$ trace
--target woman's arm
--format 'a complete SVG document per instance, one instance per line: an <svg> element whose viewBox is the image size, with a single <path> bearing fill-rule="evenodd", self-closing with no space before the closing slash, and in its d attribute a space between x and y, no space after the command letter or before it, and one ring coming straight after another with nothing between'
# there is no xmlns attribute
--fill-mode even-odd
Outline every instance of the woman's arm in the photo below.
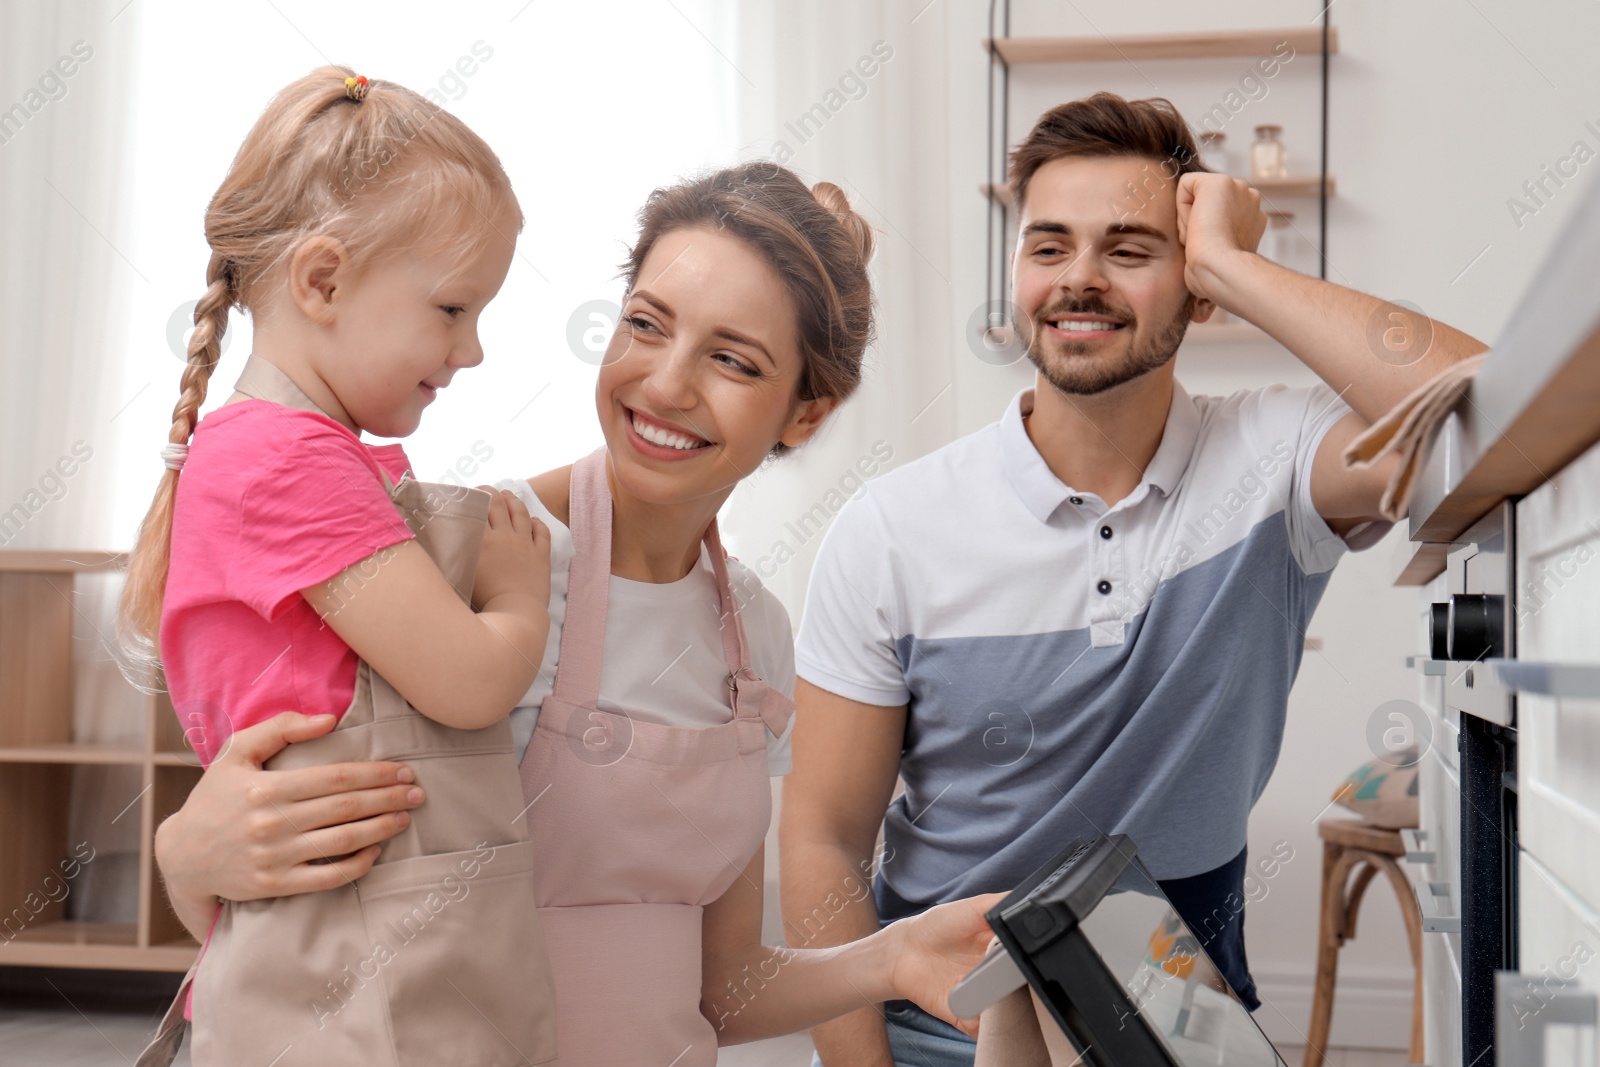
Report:
<svg viewBox="0 0 1600 1067"><path fill-rule="evenodd" d="M764 846L729 890L705 909L703 924L703 979L701 1009L717 1031L719 1045L730 1045L802 1030L854 1010L893 999L909 999L972 1034L976 1022L959 1022L950 1015L946 998L951 987L982 959L991 936L982 912L1002 897L996 895L945 904L852 942L832 948L802 950L762 946Z"/></svg>
<svg viewBox="0 0 1600 1067"><path fill-rule="evenodd" d="M879 930L879 916L870 890L872 861L881 825L898 777L907 715L906 706L882 707L850 700L799 679L794 689L793 771L784 778L780 825L781 897L788 939L810 947L836 946ZM812 1038L823 1064L850 1064L854 1067L894 1067L883 1017L874 1005L843 1016L813 1030Z"/></svg>
<svg viewBox="0 0 1600 1067"><path fill-rule="evenodd" d="M425 799L409 767L396 763L348 763L282 771L264 771L261 765L289 743L314 738L333 730L335 718L286 713L233 734L223 752L209 767L183 805L156 829L155 857L176 915L196 940L205 940L219 899L246 900L316 891L341 885L365 875L379 854L379 843L395 835L409 823L409 811ZM339 856L339 861L311 863Z"/></svg>
<svg viewBox="0 0 1600 1067"><path fill-rule="evenodd" d="M411 540L387 547L323 583L300 592L330 627L423 715L446 725L464 729L483 728L507 716L530 686L542 662L549 628L549 533L514 494L497 490L491 503L470 606L463 602L421 546Z"/></svg>

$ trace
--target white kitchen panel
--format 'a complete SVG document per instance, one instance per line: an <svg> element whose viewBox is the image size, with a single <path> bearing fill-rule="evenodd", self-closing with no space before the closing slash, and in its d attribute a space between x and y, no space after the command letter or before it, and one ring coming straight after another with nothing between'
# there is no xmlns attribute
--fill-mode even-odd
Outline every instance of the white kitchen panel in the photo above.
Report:
<svg viewBox="0 0 1600 1067"><path fill-rule="evenodd" d="M1587 990L1600 992L1600 913L1555 872L1525 851L1520 857L1519 872L1520 974L1537 982L1568 982ZM1550 1026L1545 1033L1543 1064L1593 1064L1597 1037L1594 1027ZM1535 1003L1527 1013L1536 1017L1538 1007ZM1539 1021L1530 1017L1529 1024Z"/></svg>
<svg viewBox="0 0 1600 1067"><path fill-rule="evenodd" d="M1568 885L1579 888L1587 897L1600 898L1600 701L1560 698L1524 693L1519 696L1519 732L1518 761L1520 845Z"/></svg>
<svg viewBox="0 0 1600 1067"><path fill-rule="evenodd" d="M1462 1067L1461 1047L1462 1034L1461 1015L1461 972L1457 955L1458 946L1451 943L1454 934L1423 934L1423 958L1425 991L1424 1016L1424 1062L1431 1067Z"/></svg>
<svg viewBox="0 0 1600 1067"><path fill-rule="evenodd" d="M1600 663L1600 448L1598 444L1520 501L1516 507L1518 571L1516 586L1517 656L1522 660L1567 663Z"/></svg>
<svg viewBox="0 0 1600 1067"><path fill-rule="evenodd" d="M1430 863L1405 862L1403 866L1416 894L1429 892L1429 883L1449 883L1452 889L1448 903L1439 900L1440 910L1459 915L1459 777L1453 760L1456 754L1454 728L1441 719L1442 680L1438 675L1420 678L1420 702L1426 712L1433 732L1433 743L1419 765L1419 850L1433 855ZM1461 1004L1460 933L1426 932L1422 938L1425 999L1424 1016L1425 1062L1432 1067L1461 1067Z"/></svg>
<svg viewBox="0 0 1600 1067"><path fill-rule="evenodd" d="M1425 836L1421 842L1424 852L1433 854L1432 863L1407 865L1417 869L1417 876L1423 881L1451 883L1452 907L1459 902L1459 835L1460 831L1459 794L1459 779L1454 769L1433 758L1426 758L1420 768L1420 826Z"/></svg>
<svg viewBox="0 0 1600 1067"><path fill-rule="evenodd" d="M1460 712L1445 702L1445 677L1440 675L1425 675L1420 679L1419 694L1419 703L1427 716L1429 737L1429 748L1432 756L1442 761L1452 769L1459 770L1459 732Z"/></svg>

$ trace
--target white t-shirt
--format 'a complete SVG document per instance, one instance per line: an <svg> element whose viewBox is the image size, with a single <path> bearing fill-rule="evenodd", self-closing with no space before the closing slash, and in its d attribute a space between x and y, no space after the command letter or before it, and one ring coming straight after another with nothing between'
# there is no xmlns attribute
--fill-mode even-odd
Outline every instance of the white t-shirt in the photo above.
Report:
<svg viewBox="0 0 1600 1067"><path fill-rule="evenodd" d="M703 545L699 562L689 574L678 581L658 584L611 576L598 705L603 710L626 713L637 720L697 729L727 722L732 714L720 628L720 604L711 558ZM551 529L551 567L550 630L541 670L510 719L519 761L531 737L543 699L553 690L566 606L569 567L575 551L571 531L546 508L524 479L505 479L495 487L514 491L533 514ZM792 698L795 681L793 632L786 610L750 570L731 558L727 570L740 605L753 671L767 683ZM792 718L782 738L768 737L768 773L783 776L791 770Z"/></svg>

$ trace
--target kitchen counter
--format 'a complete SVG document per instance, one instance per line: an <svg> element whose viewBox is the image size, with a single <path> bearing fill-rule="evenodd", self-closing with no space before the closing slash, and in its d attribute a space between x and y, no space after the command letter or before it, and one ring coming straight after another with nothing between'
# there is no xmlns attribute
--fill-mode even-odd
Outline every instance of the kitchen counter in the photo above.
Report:
<svg viewBox="0 0 1600 1067"><path fill-rule="evenodd" d="M1399 584L1424 585L1444 569L1440 545L1448 544L1504 499L1530 493L1600 439L1600 183L1591 181L1582 192L1583 198L1518 303L1506 327L1465 396L1441 429L1419 474L1409 518L1413 552L1401 563Z"/></svg>

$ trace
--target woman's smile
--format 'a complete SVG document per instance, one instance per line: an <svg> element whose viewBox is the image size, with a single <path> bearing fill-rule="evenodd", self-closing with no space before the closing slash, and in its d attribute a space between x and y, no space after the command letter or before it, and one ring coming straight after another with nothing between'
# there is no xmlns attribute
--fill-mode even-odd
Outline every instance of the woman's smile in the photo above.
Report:
<svg viewBox="0 0 1600 1067"><path fill-rule="evenodd" d="M681 427L623 405L622 409L630 443L644 455L654 458L670 460L688 459L709 449L712 442Z"/></svg>

